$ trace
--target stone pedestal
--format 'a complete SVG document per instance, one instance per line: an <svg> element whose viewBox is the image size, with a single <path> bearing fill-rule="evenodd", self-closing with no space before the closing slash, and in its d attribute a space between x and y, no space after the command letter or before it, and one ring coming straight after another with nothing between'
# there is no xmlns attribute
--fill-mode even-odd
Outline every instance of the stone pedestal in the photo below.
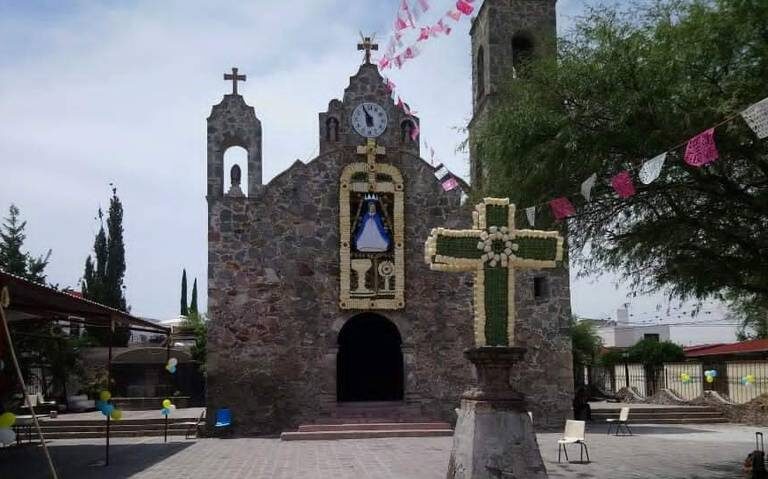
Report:
<svg viewBox="0 0 768 479"><path fill-rule="evenodd" d="M540 454L531 419L528 414L523 395L513 390L509 383L510 371L515 363L521 362L526 349L511 347L480 347L466 350L464 356L476 366L477 384L462 395L447 478L450 479L543 479L548 477Z"/></svg>

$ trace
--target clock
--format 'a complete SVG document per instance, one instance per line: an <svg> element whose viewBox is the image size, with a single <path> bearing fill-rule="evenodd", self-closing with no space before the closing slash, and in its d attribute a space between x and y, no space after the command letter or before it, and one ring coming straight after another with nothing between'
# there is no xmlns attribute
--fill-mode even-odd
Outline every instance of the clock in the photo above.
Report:
<svg viewBox="0 0 768 479"><path fill-rule="evenodd" d="M357 133L366 138L374 138L380 136L386 129L388 120L386 112L383 107L375 103L365 102L358 105L352 112L351 121L353 127Z"/></svg>

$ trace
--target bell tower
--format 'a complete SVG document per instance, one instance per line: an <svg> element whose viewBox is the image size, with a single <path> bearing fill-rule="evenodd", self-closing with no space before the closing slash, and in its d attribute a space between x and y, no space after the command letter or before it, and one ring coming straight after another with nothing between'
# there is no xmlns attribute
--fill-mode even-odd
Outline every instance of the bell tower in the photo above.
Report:
<svg viewBox="0 0 768 479"><path fill-rule="evenodd" d="M244 99L238 92L238 81L246 81L246 75L239 74L237 68L232 68L232 74L224 74L224 79L232 82L232 94L225 94L221 102L213 107L210 115L207 119L207 197L210 202L227 195L234 196L252 196L262 188L262 130L260 120L256 117L254 108L245 103ZM247 176L246 183L241 190L240 185L242 166L234 165L230 171L224 171L224 154L231 147L241 147L247 151ZM225 175L231 176L233 188L224 192Z"/></svg>
<svg viewBox="0 0 768 479"><path fill-rule="evenodd" d="M504 83L513 79L530 59L536 56L554 55L556 44L556 0L485 0L472 24L470 32L472 53L472 82L473 116L469 126L470 154L470 169L471 181L474 188L482 188L484 171L473 142L479 126L488 116L497 100L495 96Z"/></svg>

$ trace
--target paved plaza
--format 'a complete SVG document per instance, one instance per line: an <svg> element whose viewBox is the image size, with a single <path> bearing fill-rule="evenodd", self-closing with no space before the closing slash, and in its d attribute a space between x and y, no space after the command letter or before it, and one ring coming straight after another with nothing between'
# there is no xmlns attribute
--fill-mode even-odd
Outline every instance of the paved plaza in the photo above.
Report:
<svg viewBox="0 0 768 479"><path fill-rule="evenodd" d="M62 479L121 478L160 479L205 478L294 479L303 478L356 479L444 479L451 446L451 437L437 438L406 438L293 442L282 442L278 439L243 438L186 440L177 438L165 445L160 438L113 439L111 465L107 468L94 464L103 459L104 440L52 440L49 444ZM607 436L603 426L593 426L587 436L592 464L557 462L557 433L541 433L538 438L550 478L670 478L741 478L742 460L752 448L755 428L738 425L724 424L709 426L637 425L633 427L634 437ZM0 479L35 479L48 477L40 447L26 446L0 449ZM570 446L570 460L578 462L578 447Z"/></svg>

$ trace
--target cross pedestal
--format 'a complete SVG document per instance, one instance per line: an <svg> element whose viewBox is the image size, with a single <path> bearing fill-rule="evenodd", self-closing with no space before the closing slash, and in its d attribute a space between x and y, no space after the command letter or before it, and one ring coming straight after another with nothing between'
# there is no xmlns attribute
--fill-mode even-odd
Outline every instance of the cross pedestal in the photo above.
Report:
<svg viewBox="0 0 768 479"><path fill-rule="evenodd" d="M544 479L548 477L541 457L532 422L527 410L524 396L512 388L509 382L511 368L523 358L526 349L518 347L498 347L487 346L467 349L463 355L474 364L477 376L477 384L463 393L454 434L454 439L447 479L494 479L507 478Z"/></svg>

